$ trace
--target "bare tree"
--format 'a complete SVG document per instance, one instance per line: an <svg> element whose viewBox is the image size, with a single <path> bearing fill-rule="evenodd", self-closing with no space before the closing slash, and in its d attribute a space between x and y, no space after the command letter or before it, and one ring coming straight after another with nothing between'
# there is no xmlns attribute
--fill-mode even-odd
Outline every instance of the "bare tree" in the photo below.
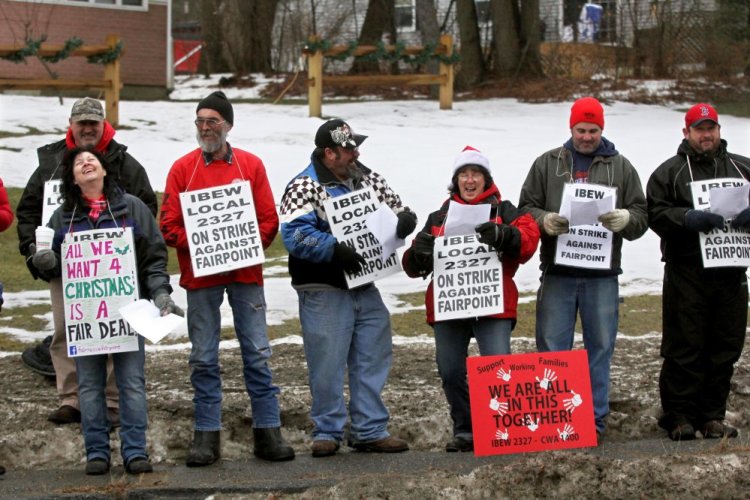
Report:
<svg viewBox="0 0 750 500"><path fill-rule="evenodd" d="M242 27L239 31L242 35L233 42L242 45L243 49L242 57L238 62L238 73L243 74L250 72L268 72L272 71L271 56L273 27L276 15L278 0L258 0L250 1L238 0L238 5L240 16L237 20Z"/></svg>
<svg viewBox="0 0 750 500"><path fill-rule="evenodd" d="M440 36L440 30L437 17L437 11L434 0L416 0L416 22L422 35L422 41L423 45L430 43L437 43ZM426 64L427 72L431 74L437 74L439 70L439 65L438 61L434 59L430 59ZM430 97L437 98L439 93L439 87L436 85L430 85Z"/></svg>
<svg viewBox="0 0 750 500"><path fill-rule="evenodd" d="M519 14L516 0L491 0L490 8L493 27L493 73L498 76L512 76L520 63L521 51L519 35Z"/></svg>
<svg viewBox="0 0 750 500"><path fill-rule="evenodd" d="M383 34L388 34L391 42L396 44L395 10L395 0L370 0L368 6L362 28L358 41L359 45L375 45L382 41ZM351 73L361 73L374 72L378 70L379 66L378 62L374 62L362 60L355 60L351 69Z"/></svg>
<svg viewBox="0 0 750 500"><path fill-rule="evenodd" d="M541 76L543 73L539 51L540 39L540 28L539 24L540 20L539 0L523 0L520 4L520 38L522 49L519 64L519 72L524 75L529 76Z"/></svg>
<svg viewBox="0 0 750 500"><path fill-rule="evenodd" d="M206 75L217 72L227 71L229 68L226 58L224 56L224 31L222 25L222 20L225 9L224 0L206 0L201 4L200 16L202 33L204 44L200 61L200 71Z"/></svg>
<svg viewBox="0 0 750 500"><path fill-rule="evenodd" d="M456 16L459 27L460 39L460 49L461 65L456 77L456 85L459 89L474 86L483 80L485 71L484 62L478 25L478 18L475 5L474 0L457 0L456 5Z"/></svg>

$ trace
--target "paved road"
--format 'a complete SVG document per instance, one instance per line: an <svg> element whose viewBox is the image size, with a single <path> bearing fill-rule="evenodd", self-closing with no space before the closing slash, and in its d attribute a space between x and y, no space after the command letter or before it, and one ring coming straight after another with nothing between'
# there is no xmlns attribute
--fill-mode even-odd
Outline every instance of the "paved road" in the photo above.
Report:
<svg viewBox="0 0 750 500"><path fill-rule="evenodd" d="M269 492L298 493L315 486L330 487L345 479L360 476L387 478L386 484L394 484L429 471L443 471L456 474L467 473L480 466L490 464L508 464L518 460L520 455L475 457L471 454L410 451L405 453L389 455L352 452L315 460L308 454L300 454L292 462L270 463L251 458L240 461L224 461L205 468L190 468L180 465L156 465L154 473L139 477L126 474L121 466L113 468L110 474L97 477L84 475L83 468L23 471L9 469L0 481L0 499L36 498L121 498L140 499L165 498L205 498L213 494L241 494ZM597 448L567 451L562 453L584 452L606 457L628 460L664 455L686 455L715 450L720 442L713 440L698 440L690 442L674 443L665 438L639 441L605 443ZM733 448L747 450L750 445L749 437L741 437L728 443Z"/></svg>

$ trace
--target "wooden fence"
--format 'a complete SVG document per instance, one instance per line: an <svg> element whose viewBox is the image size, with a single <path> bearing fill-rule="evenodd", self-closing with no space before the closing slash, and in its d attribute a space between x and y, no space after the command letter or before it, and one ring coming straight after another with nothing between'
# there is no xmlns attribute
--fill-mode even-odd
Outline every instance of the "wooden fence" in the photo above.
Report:
<svg viewBox="0 0 750 500"><path fill-rule="evenodd" d="M454 75L453 65L447 62L441 61L438 74L362 75L323 75L323 56L336 57L350 50L345 44L332 47L324 52L320 50L305 53L308 65L308 93L309 117L322 117L323 86L394 85L439 85L439 101L440 109L452 109L453 97ZM434 51L448 60L453 54L453 44L451 35L441 35L439 44ZM352 57L363 56L376 52L378 48L374 46L359 46L353 50ZM424 47L405 47L402 54L415 56L420 54L424 51ZM394 46L385 46L385 50L393 54L398 49ZM311 42L318 41L314 37Z"/></svg>
<svg viewBox="0 0 750 500"><path fill-rule="evenodd" d="M75 90L100 89L104 91L105 108L106 118L114 128L119 125L119 99L122 86L120 74L120 57L104 65L104 74L102 80L84 80L62 79L22 79L0 78L0 89L40 90L45 89ZM105 45L83 45L71 52L69 56L93 56L105 54L115 50L121 39L116 35L107 35ZM54 56L63 49L63 45L47 44L42 44L36 55L41 56ZM25 46L0 45L0 56L7 56L22 50Z"/></svg>

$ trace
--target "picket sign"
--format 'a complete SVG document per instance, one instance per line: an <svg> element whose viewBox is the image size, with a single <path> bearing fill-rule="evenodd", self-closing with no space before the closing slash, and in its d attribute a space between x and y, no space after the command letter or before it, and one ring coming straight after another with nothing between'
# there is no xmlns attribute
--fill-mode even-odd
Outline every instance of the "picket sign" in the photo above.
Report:
<svg viewBox="0 0 750 500"><path fill-rule="evenodd" d="M139 295L135 249L132 228L114 228L89 230L67 234L61 246L61 259L67 352L70 357L133 351L138 350L138 339L136 333L118 312L120 308L138 299Z"/></svg>

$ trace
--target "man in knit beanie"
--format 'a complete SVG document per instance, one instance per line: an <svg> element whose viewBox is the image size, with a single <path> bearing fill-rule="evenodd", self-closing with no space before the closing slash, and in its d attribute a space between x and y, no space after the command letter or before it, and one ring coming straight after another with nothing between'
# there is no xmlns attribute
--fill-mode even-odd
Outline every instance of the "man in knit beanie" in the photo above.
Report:
<svg viewBox="0 0 750 500"><path fill-rule="evenodd" d="M188 332L192 347L189 359L194 396L194 438L185 464L190 467L208 466L220 458L221 407L222 399L219 345L222 322L220 308L226 292L232 312L244 367L243 374L251 403L253 427L253 453L259 458L271 461L291 460L295 456L293 448L286 443L280 432L279 388L274 385L268 363L271 353L266 327L262 264L242 266L232 264L245 256L238 249L257 248L258 240L264 249L271 244L278 231L279 221L273 196L263 162L253 154L230 145L226 138L233 125L233 107L222 91L216 91L200 101L196 109L196 137L199 147L176 161L169 171L160 217L160 228L168 245L176 248L181 273L180 285L187 290L187 312ZM189 195L192 200L219 193L220 197L199 207L211 209L204 218L192 221L199 227L212 226L212 230L187 229L180 194L204 189L202 195ZM243 212L254 207L257 223L245 220ZM244 195L240 189L248 183L251 194ZM232 205L237 211L220 213ZM194 262L190 252L192 245L196 258ZM201 267L211 267L206 273Z"/></svg>
<svg viewBox="0 0 750 500"><path fill-rule="evenodd" d="M584 346L587 351L597 434L600 439L606 427L605 418L608 414L610 367L618 325L619 288L618 277L621 272L621 250L623 239L635 240L647 231L646 201L638 174L629 161L616 150L614 144L602 136L604 125L604 111L600 102L592 97L583 97L572 105L569 118L570 138L561 146L547 152L536 159L523 185L519 202L520 209L531 213L540 227L542 238L540 261L542 274L536 307L536 338L538 351L559 351L572 349L577 314L581 318ZM589 223L571 226L569 219L560 214L561 208L604 194L614 197L614 209L599 214L597 225ZM576 183L576 189L565 188L570 183Z"/></svg>

